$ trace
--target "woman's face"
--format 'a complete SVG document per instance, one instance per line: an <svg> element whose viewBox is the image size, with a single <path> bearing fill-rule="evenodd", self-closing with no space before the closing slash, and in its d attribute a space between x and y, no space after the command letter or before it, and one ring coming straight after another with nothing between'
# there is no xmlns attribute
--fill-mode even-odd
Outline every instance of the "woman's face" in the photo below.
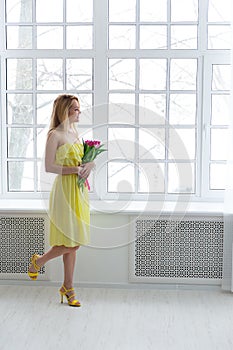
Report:
<svg viewBox="0 0 233 350"><path fill-rule="evenodd" d="M80 109L80 105L78 101L74 99L71 106L69 110L69 119L70 123L80 122L79 121L79 116L81 112Z"/></svg>

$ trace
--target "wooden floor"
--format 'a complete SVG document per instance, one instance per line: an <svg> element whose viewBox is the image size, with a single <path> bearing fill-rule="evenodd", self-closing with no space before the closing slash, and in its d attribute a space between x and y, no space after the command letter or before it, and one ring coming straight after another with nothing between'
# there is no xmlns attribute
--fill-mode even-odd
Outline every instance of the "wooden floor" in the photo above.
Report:
<svg viewBox="0 0 233 350"><path fill-rule="evenodd" d="M216 291L166 290L143 290L80 288L78 292L82 308L73 308L61 303L56 287L27 286L4 286L0 285L0 350L43 350L130 350L217 350L233 350L233 294Z"/></svg>

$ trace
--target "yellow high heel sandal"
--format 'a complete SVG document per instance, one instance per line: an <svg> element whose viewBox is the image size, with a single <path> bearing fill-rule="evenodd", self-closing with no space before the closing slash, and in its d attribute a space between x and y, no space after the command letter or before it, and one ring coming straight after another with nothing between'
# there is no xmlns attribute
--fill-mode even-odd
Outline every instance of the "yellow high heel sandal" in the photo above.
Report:
<svg viewBox="0 0 233 350"><path fill-rule="evenodd" d="M29 277L33 280L36 280L38 276L38 272L40 269L40 265L39 267L36 263L37 260L40 256L36 254L34 254L31 258L31 264L34 268L37 271L35 272L30 272L28 269L28 273Z"/></svg>
<svg viewBox="0 0 233 350"><path fill-rule="evenodd" d="M76 299L75 299L72 301L69 300L74 297L75 297L76 294L75 293L71 293L71 295L69 295L66 293L73 292L74 292L74 288L68 289L66 289L64 285L63 285L61 289L60 288L61 302L62 304L63 302L63 296L66 296L67 300L69 306L78 307L79 307L81 306L80 302ZM64 291L61 290L62 288Z"/></svg>

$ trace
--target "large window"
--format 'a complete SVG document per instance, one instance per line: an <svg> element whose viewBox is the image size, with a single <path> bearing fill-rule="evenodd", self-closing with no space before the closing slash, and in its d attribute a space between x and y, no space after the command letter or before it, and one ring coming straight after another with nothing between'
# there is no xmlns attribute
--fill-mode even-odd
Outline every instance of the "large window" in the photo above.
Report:
<svg viewBox="0 0 233 350"><path fill-rule="evenodd" d="M91 180L93 197L144 199L174 198L178 195L195 199L220 198L223 194L227 147L225 143L229 118L231 32L230 27L230 0L198 0L163 0L159 1L143 0L85 0L4 0L1 10L6 16L2 19L1 56L1 112L2 116L1 169L2 196L38 196L41 190L41 166L43 159L45 141L53 100L59 94L65 92L79 95L82 109L81 121L78 127L81 138L100 138L107 146L108 150L98 161L96 173Z"/></svg>

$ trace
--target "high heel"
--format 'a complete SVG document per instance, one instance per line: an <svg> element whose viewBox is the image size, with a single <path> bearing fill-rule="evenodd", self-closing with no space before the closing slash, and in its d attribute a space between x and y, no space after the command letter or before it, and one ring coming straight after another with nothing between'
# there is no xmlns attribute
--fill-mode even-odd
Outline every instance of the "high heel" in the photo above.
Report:
<svg viewBox="0 0 233 350"><path fill-rule="evenodd" d="M61 303L63 303L63 297L65 296L67 299L68 305L71 306L75 307L79 307L81 306L80 302L76 299L75 299L72 301L69 300L74 297L75 297L76 294L75 293L71 293L71 295L69 295L66 293L74 292L74 288L68 289L66 289L64 285L63 285L59 291L60 293L61 299ZM63 292L62 290L63 288Z"/></svg>
<svg viewBox="0 0 233 350"><path fill-rule="evenodd" d="M39 267L36 263L37 260L40 256L36 254L34 254L31 258L31 264L34 268L37 271L35 272L30 272L28 269L28 273L29 277L33 280L36 280L38 276L38 272L40 269L40 265Z"/></svg>

